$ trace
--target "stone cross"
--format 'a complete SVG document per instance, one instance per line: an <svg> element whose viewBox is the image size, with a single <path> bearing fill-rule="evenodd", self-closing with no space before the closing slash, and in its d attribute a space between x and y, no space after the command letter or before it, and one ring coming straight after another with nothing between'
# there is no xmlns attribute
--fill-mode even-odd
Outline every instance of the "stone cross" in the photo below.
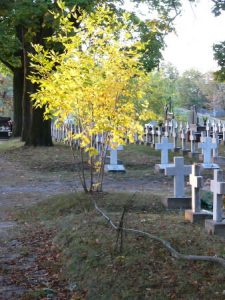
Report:
<svg viewBox="0 0 225 300"><path fill-rule="evenodd" d="M173 127L172 135L173 137L173 142L175 150L177 147L177 136L178 136L177 132L177 128L175 127Z"/></svg>
<svg viewBox="0 0 225 300"><path fill-rule="evenodd" d="M223 142L225 142L225 123L223 123L222 131L223 133Z"/></svg>
<svg viewBox="0 0 225 300"><path fill-rule="evenodd" d="M152 139L151 140L153 145L155 145L155 135L156 131L154 126L152 126L151 135L152 135Z"/></svg>
<svg viewBox="0 0 225 300"><path fill-rule="evenodd" d="M181 141L182 147L181 145L182 150L186 150L186 135L184 127L181 131Z"/></svg>
<svg viewBox="0 0 225 300"><path fill-rule="evenodd" d="M195 136L194 131L191 130L190 132L190 136L191 148L191 153L195 153L195 138L196 140Z"/></svg>
<svg viewBox="0 0 225 300"><path fill-rule="evenodd" d="M211 161L211 155L212 149L214 149L218 146L214 143L212 143L212 138L210 137L205 137L204 140L204 142L198 144L198 147L202 149L203 153L204 159L203 163L205 164L209 164L213 163Z"/></svg>
<svg viewBox="0 0 225 300"><path fill-rule="evenodd" d="M223 214L223 196L225 193L225 184L223 176L223 172L220 168L219 170L214 170L214 178L211 182L210 188L213 193L213 220L216 222L222 222Z"/></svg>
<svg viewBox="0 0 225 300"><path fill-rule="evenodd" d="M157 132L158 138L158 143L161 143L161 137L162 133L161 128L159 125L158 128Z"/></svg>
<svg viewBox="0 0 225 300"><path fill-rule="evenodd" d="M218 129L220 134L222 131L222 125L223 127L221 120L220 120L218 124Z"/></svg>
<svg viewBox="0 0 225 300"><path fill-rule="evenodd" d="M149 126L145 126L145 141L147 145L149 142Z"/></svg>
<svg viewBox="0 0 225 300"><path fill-rule="evenodd" d="M201 208L200 192L200 188L202 188L203 184L203 178L204 177L200 176L200 166L196 164L193 164L192 167L192 172L189 177L189 181L191 186L192 186L192 210L194 213L199 212L200 212Z"/></svg>
<svg viewBox="0 0 225 300"><path fill-rule="evenodd" d="M168 151L174 149L174 145L171 143L169 143L169 141L167 137L162 137L161 143L157 143L155 146L156 151L157 150L161 150L161 164L168 164Z"/></svg>
<svg viewBox="0 0 225 300"><path fill-rule="evenodd" d="M165 122L165 130L164 135L165 137L169 137L169 125L167 119Z"/></svg>
<svg viewBox="0 0 225 300"><path fill-rule="evenodd" d="M207 120L206 127L207 137L210 136L211 125L209 120Z"/></svg>
<svg viewBox="0 0 225 300"><path fill-rule="evenodd" d="M184 191L184 178L185 176L190 174L191 172L191 165L184 165L184 158L182 157L174 157L174 165L166 167L165 168L165 175L172 176L174 176L174 195L176 198L180 198L184 197L185 192Z"/></svg>
<svg viewBox="0 0 225 300"><path fill-rule="evenodd" d="M218 156L218 151L219 137L217 133L215 132L213 132L213 136L212 141L213 144L216 144L216 148L213 149L213 158L217 158Z"/></svg>
<svg viewBox="0 0 225 300"><path fill-rule="evenodd" d="M110 147L110 165L117 165L118 163L118 151L119 151L123 150L123 146L121 145L119 146L118 147L114 149Z"/></svg>

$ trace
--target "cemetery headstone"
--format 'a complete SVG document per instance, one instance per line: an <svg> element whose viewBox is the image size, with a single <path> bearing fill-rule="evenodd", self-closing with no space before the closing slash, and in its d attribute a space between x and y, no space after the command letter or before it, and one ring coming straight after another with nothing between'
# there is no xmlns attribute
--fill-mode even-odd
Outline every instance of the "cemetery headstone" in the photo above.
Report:
<svg viewBox="0 0 225 300"><path fill-rule="evenodd" d="M185 219L191 221L192 223L203 222L207 219L212 219L212 213L208 211L204 210L201 209L201 205L200 190L203 186L203 178L200 173L201 168L200 165L194 164L192 166L192 172L189 177L189 181L192 188L192 209L190 210L185 210Z"/></svg>
<svg viewBox="0 0 225 300"><path fill-rule="evenodd" d="M195 157L199 155L199 152L196 151L196 136L193 130L190 130L190 135L189 137L191 146L191 150L188 154L189 157L191 158Z"/></svg>
<svg viewBox="0 0 225 300"><path fill-rule="evenodd" d="M206 220L205 223L205 227L207 232L211 234L217 234L225 238L225 218L223 210L223 204L225 192L225 183L224 179L223 172L220 168L219 170L214 170L214 178L215 179L211 180L211 184L210 188L213 193L213 219L211 220Z"/></svg>
<svg viewBox="0 0 225 300"><path fill-rule="evenodd" d="M200 143L199 142L198 147L202 149L203 153L203 160L202 167L206 169L211 169L218 168L220 167L216 164L212 162L212 149L214 149L218 146L216 144L212 142L212 138L210 137L205 137L204 140L205 141Z"/></svg>
<svg viewBox="0 0 225 300"><path fill-rule="evenodd" d="M184 158L182 157L174 157L174 164L165 168L165 175L174 177L174 196L163 200L164 205L168 208L175 209L187 209L191 208L191 197L186 197L185 194L185 176L189 175L191 172L191 165L184 165Z"/></svg>
<svg viewBox="0 0 225 300"><path fill-rule="evenodd" d="M168 157L169 150L170 150L174 149L174 145L171 143L169 143L169 139L166 137L162 137L161 142L156 144L155 147L156 150L161 150L161 163L156 165L156 169L158 170L162 170L169 165L169 155Z"/></svg>
<svg viewBox="0 0 225 300"><path fill-rule="evenodd" d="M123 146L121 145L114 148L110 147L109 149L110 153L110 159L109 164L106 164L105 167L105 171L108 172L125 172L125 168L123 164L119 164L118 161L118 151L119 151L123 150Z"/></svg>
<svg viewBox="0 0 225 300"><path fill-rule="evenodd" d="M181 151L183 154L183 155L189 152L191 150L187 149L186 145L187 137L187 136L185 128L182 128L181 133Z"/></svg>

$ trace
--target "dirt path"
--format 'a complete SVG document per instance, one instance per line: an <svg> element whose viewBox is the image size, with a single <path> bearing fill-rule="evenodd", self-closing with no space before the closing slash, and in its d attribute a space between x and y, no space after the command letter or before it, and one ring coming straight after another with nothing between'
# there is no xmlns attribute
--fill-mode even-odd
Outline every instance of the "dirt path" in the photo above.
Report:
<svg viewBox="0 0 225 300"><path fill-rule="evenodd" d="M35 257L30 253L25 259L23 253L23 246L20 240L20 235L21 225L12 220L11 213L18 209L22 210L52 195L66 192L73 191L73 182L69 181L57 180L57 178L42 179L42 174L39 172L28 171L19 163L12 162L7 159L5 155L0 155L0 208L1 206L0 213L0 300L16 299L20 299L20 296L27 290L20 284L15 286L13 278L14 274L22 272L23 273L33 270L32 276L36 277L35 281L38 281L40 277L43 281L43 273L36 273Z"/></svg>

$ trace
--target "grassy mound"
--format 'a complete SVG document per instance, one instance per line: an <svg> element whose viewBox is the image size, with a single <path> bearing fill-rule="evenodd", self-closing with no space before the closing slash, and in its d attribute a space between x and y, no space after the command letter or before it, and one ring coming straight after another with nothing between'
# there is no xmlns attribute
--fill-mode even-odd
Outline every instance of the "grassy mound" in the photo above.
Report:
<svg viewBox="0 0 225 300"><path fill-rule="evenodd" d="M67 280L75 299L218 299L222 299L225 288L225 271L220 266L205 262L196 262L178 261L171 257L161 244L141 236L128 234L123 236L123 250L119 251L120 245L117 241L117 234L98 213L93 207L92 196L81 193L75 193L52 197L28 210L18 217L28 222L45 224L48 228L54 227L56 233L53 241L60 247L63 254L63 275ZM224 239L214 236L208 236L200 225L194 225L184 221L183 212L177 211L168 211L161 205L159 196L141 193L134 194L124 193L105 193L96 198L98 204L117 225L119 223L124 206L129 202L130 208L124 219L125 227L140 229L156 235L169 241L179 251L186 254L211 255L225 256Z"/></svg>

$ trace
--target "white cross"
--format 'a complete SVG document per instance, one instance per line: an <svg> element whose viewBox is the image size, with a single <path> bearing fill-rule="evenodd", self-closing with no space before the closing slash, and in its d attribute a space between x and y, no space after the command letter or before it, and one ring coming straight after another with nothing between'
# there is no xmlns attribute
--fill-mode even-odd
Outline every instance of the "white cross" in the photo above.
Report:
<svg viewBox="0 0 225 300"><path fill-rule="evenodd" d="M202 163L207 164L211 164L211 153L212 149L218 148L216 147L218 146L214 143L212 143L212 138L210 137L205 137L204 140L204 142L198 144L198 147L202 149L204 158L204 162Z"/></svg>
<svg viewBox="0 0 225 300"><path fill-rule="evenodd" d="M173 140L174 148L177 148L177 129L178 128L174 127L172 132Z"/></svg>
<svg viewBox="0 0 225 300"><path fill-rule="evenodd" d="M161 141L161 137L162 133L161 131L161 127L158 127L157 133L158 137L158 143L162 142Z"/></svg>
<svg viewBox="0 0 225 300"><path fill-rule="evenodd" d="M216 145L216 148L213 149L213 158L219 157L218 156L218 151L219 137L217 133L215 132L213 132L213 134L212 143Z"/></svg>
<svg viewBox="0 0 225 300"><path fill-rule="evenodd" d="M225 141L225 125L224 123L222 128L223 134L223 141Z"/></svg>
<svg viewBox="0 0 225 300"><path fill-rule="evenodd" d="M186 150L186 135L184 127L181 131L181 135L182 147L181 145L182 149L182 150Z"/></svg>
<svg viewBox="0 0 225 300"><path fill-rule="evenodd" d="M191 153L195 153L195 140L196 138L193 130L191 130L190 133L191 148Z"/></svg>
<svg viewBox="0 0 225 300"><path fill-rule="evenodd" d="M165 122L165 129L164 136L167 137L169 136L169 130L168 132L169 128L169 125L167 119Z"/></svg>
<svg viewBox="0 0 225 300"><path fill-rule="evenodd" d="M155 135L156 131L154 126L152 126L151 134L152 138L152 143L154 146L155 142Z"/></svg>
<svg viewBox="0 0 225 300"><path fill-rule="evenodd" d="M203 184L203 178L204 177L200 176L200 166L196 164L193 164L192 167L192 172L189 177L189 181L192 187L192 211L196 213L196 212L200 212L201 208L200 192L200 188L202 188Z"/></svg>
<svg viewBox="0 0 225 300"><path fill-rule="evenodd" d="M165 167L165 175L172 176L174 176L174 196L177 197L184 197L184 179L185 175L189 175L191 172L191 165L184 165L184 158L182 157L174 157L174 165L172 166Z"/></svg>
<svg viewBox="0 0 225 300"><path fill-rule="evenodd" d="M121 146L118 146L118 147L114 149L110 147L110 165L117 165L118 163L118 151L119 151L123 150L123 146L119 145Z"/></svg>
<svg viewBox="0 0 225 300"><path fill-rule="evenodd" d="M163 137L161 141L161 143L157 143L155 146L156 151L157 150L161 150L161 164L168 164L168 151L172 149L174 149L174 145L171 143L169 143L169 141L167 137Z"/></svg>
<svg viewBox="0 0 225 300"><path fill-rule="evenodd" d="M216 222L222 222L223 210L223 196L225 193L225 184L223 176L223 172L220 168L219 170L214 170L214 178L215 179L211 180L211 184L210 188L213 193L213 220Z"/></svg>

